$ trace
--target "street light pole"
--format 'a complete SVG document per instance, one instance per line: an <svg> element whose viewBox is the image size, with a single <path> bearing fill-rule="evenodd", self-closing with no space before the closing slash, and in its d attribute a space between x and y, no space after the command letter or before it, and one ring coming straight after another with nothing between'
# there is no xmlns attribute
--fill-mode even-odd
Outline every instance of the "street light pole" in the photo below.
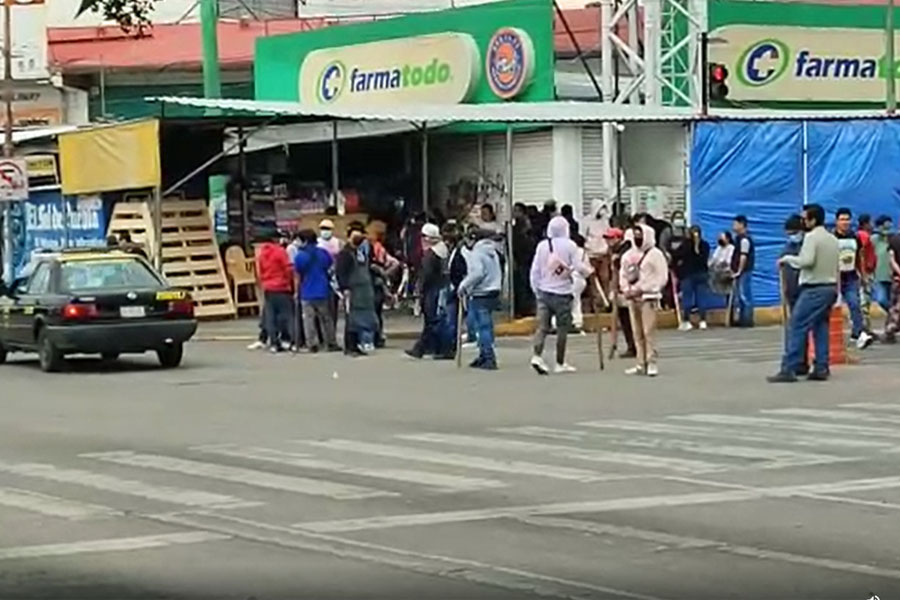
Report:
<svg viewBox="0 0 900 600"><path fill-rule="evenodd" d="M894 115L897 107L896 90L895 41L894 12L895 0L889 0L885 18L886 40L886 79L887 111L889 115Z"/></svg>
<svg viewBox="0 0 900 600"><path fill-rule="evenodd" d="M3 36L4 96L6 121L3 151L5 157L11 157L13 154L13 111L12 58L11 27L11 4L14 0L3 0L3 6L4 29Z"/></svg>

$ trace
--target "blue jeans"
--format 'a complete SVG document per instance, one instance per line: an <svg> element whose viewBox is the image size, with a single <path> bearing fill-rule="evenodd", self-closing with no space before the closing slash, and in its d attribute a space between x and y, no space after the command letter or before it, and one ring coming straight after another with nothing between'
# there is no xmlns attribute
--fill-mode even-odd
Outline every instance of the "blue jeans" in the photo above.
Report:
<svg viewBox="0 0 900 600"><path fill-rule="evenodd" d="M447 304L444 317L445 321L444 330L446 337L446 347L449 353L454 353L456 350L458 320L459 299L454 290L452 288L447 290Z"/></svg>
<svg viewBox="0 0 900 600"><path fill-rule="evenodd" d="M470 306L465 309L466 337L466 343L473 343L477 341L477 335L478 325L476 319Z"/></svg>
<svg viewBox="0 0 900 600"><path fill-rule="evenodd" d="M441 289L429 289L424 293L422 305L423 311L423 330L412 351L419 356L426 354L440 355L447 353L445 329L446 321L445 306L442 300L445 292Z"/></svg>
<svg viewBox="0 0 900 600"><path fill-rule="evenodd" d="M802 287L790 319L787 348L782 360L781 370L785 373L794 373L806 364L805 355L809 333L812 332L815 350L814 367L816 372L827 372L829 362L829 317L831 309L837 298L836 286L830 285Z"/></svg>
<svg viewBox="0 0 900 600"><path fill-rule="evenodd" d="M743 274L735 280L733 293L736 294L734 301L734 306L737 311L737 317L736 324L743 327L753 326L754 322L754 306L752 290L752 273L748 272Z"/></svg>
<svg viewBox="0 0 900 600"><path fill-rule="evenodd" d="M708 291L708 275L704 272L689 275L680 281L681 286L683 319L685 322L689 321L692 309L696 307L701 321L705 321L707 306L706 302Z"/></svg>
<svg viewBox="0 0 900 600"><path fill-rule="evenodd" d="M891 281L880 281L873 284L873 298L881 307L886 312L890 310L891 302Z"/></svg>
<svg viewBox="0 0 900 600"><path fill-rule="evenodd" d="M859 279L855 277L845 278L842 277L841 284L841 295L848 308L852 326L851 333L851 337L857 339L863 331L863 318L861 306L860 285Z"/></svg>
<svg viewBox="0 0 900 600"><path fill-rule="evenodd" d="M292 343L291 324L293 316L293 298L291 292L264 292L264 316L266 324L266 333L269 345L275 347L280 342Z"/></svg>
<svg viewBox="0 0 900 600"><path fill-rule="evenodd" d="M499 295L471 297L469 303L469 312L473 317L476 327L479 350L478 360L484 363L491 364L496 362L496 357L494 351L494 333L493 312L497 309L499 302Z"/></svg>

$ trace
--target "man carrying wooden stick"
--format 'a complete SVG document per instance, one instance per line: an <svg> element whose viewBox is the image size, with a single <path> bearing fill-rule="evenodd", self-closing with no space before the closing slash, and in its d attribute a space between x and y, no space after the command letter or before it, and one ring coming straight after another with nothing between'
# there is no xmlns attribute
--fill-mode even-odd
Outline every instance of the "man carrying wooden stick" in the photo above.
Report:
<svg viewBox="0 0 900 600"><path fill-rule="evenodd" d="M783 329L787 332L789 319L800 294L800 270L783 261L780 271L781 296L783 323ZM804 229L803 218L798 214L792 214L786 221L784 226L787 239L779 257L792 256L799 256L804 237ZM796 370L796 375L806 375L809 371L808 357L804 354L801 365ZM784 339L786 352L788 337L785 333Z"/></svg>

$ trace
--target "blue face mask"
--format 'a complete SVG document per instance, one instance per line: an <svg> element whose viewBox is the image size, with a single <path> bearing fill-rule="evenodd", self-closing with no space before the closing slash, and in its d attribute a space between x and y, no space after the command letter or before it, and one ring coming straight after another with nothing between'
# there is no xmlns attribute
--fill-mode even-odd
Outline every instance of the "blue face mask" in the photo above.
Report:
<svg viewBox="0 0 900 600"><path fill-rule="evenodd" d="M330 240L333 234L332 230L324 229L320 231L320 237L324 240Z"/></svg>
<svg viewBox="0 0 900 600"><path fill-rule="evenodd" d="M789 241L795 243L801 243L803 240L804 236L805 235L801 232L797 233L791 234L788 237Z"/></svg>

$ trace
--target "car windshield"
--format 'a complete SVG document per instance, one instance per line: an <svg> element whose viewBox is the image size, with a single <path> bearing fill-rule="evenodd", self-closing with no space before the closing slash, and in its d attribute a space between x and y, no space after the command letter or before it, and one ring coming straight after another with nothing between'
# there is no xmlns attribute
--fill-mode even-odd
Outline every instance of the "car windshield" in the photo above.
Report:
<svg viewBox="0 0 900 600"><path fill-rule="evenodd" d="M113 288L159 288L162 284L158 277L142 262L136 259L121 259L117 258L67 262L62 265L62 287L65 292L80 292L90 290L99 290Z"/></svg>

